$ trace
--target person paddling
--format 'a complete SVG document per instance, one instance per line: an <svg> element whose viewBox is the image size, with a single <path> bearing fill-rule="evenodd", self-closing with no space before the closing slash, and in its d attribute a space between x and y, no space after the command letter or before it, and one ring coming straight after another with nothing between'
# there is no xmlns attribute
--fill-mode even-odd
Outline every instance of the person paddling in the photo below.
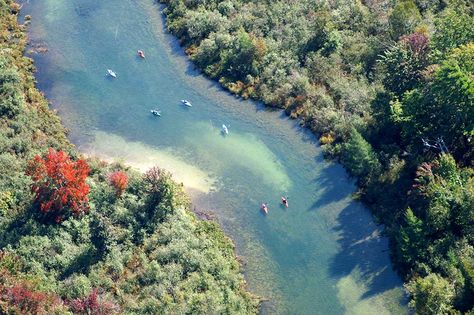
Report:
<svg viewBox="0 0 474 315"><path fill-rule="evenodd" d="M262 203L261 206L261 210L266 214L268 214L268 208L267 203Z"/></svg>
<svg viewBox="0 0 474 315"><path fill-rule="evenodd" d="M283 197L282 195L281 200L283 205L288 208L289 204L288 206L288 197Z"/></svg>

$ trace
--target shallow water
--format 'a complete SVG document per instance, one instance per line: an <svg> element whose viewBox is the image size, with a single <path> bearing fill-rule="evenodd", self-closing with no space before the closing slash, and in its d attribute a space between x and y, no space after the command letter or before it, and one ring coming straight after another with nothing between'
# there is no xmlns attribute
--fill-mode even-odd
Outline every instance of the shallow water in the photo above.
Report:
<svg viewBox="0 0 474 315"><path fill-rule="evenodd" d="M270 300L263 305L262 314L393 314L406 313L401 281L392 270L389 259L387 240L380 236L380 228L375 225L367 209L350 198L355 186L341 166L324 161L314 137L280 112L267 111L261 105L236 99L199 74L187 60L176 41L165 32L160 8L150 0L116 0L110 3L94 0L25 0L23 14L33 15L30 31L31 46L42 45L49 49L44 55L30 52L38 68L38 86L44 91L70 131L70 137L82 152L111 160L122 160L137 168L144 170L153 165L159 165L173 172L175 179L184 183L191 195L196 208L214 211L226 231L236 242L238 252L244 259L244 269L249 287L255 293ZM265 217L258 208L262 202L269 202L269 214ZM279 203L281 195L289 196L289 209L282 207ZM193 104L192 109L182 106L179 99L189 99ZM149 111L159 107L163 117L154 117ZM229 127L229 135L223 136L220 131L222 123ZM113 79L105 75L108 68L113 69L118 77ZM137 49L145 50L146 60L136 57Z"/></svg>

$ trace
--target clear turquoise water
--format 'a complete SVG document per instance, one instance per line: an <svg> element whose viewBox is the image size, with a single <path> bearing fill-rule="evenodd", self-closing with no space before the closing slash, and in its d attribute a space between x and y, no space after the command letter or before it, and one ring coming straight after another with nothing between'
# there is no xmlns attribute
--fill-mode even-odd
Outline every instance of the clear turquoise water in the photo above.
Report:
<svg viewBox="0 0 474 315"><path fill-rule="evenodd" d="M198 210L212 210L237 246L237 251L244 259L244 269L250 290L270 300L263 305L262 314L394 314L407 313L403 301L402 283L391 268L385 238L380 237L380 228L375 225L369 212L360 204L350 199L355 186L340 166L324 161L314 137L280 112L268 111L258 104L236 99L202 76L187 61L176 41L165 32L160 8L150 0L116 0L112 2L92 0L25 0L23 14L33 15L30 31L31 46L39 45L49 48L45 54L30 53L36 62L38 85L46 94L70 131L70 137L82 152L111 160L120 159L141 170L156 164L171 170L178 181L184 182ZM258 210L261 202L269 202L270 212L266 217ZM278 205L282 194L289 196L290 207L286 209ZM220 126L225 123L231 132L226 138L220 134ZM185 108L178 101L184 98L192 100L193 108ZM148 111L153 108L160 108L163 116L157 119ZM108 67L118 74L117 80L105 76ZM145 51L146 60L136 57L137 48Z"/></svg>

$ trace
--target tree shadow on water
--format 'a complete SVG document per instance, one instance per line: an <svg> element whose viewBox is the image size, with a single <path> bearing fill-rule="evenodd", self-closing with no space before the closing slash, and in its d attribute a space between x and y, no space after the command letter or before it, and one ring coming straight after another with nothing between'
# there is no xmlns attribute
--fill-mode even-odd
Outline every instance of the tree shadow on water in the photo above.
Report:
<svg viewBox="0 0 474 315"><path fill-rule="evenodd" d="M353 182L349 180L343 168L339 165L333 164L329 164L322 169L318 174L316 178L312 180L312 186L317 188L315 194L319 196L316 200L306 211L314 211L319 209L332 203L340 201L348 197L353 192L354 188Z"/></svg>
<svg viewBox="0 0 474 315"><path fill-rule="evenodd" d="M361 297L361 299L369 298L402 285L402 281L392 268L388 251L388 239L382 236L382 226L376 226L369 212L361 205L355 202L351 202L348 206L341 210L337 218L337 224L334 228L335 232L339 234L338 244L341 250L335 256L330 266L330 270L331 276L339 278L347 276L357 269L360 273L360 278L367 288L367 290Z"/></svg>

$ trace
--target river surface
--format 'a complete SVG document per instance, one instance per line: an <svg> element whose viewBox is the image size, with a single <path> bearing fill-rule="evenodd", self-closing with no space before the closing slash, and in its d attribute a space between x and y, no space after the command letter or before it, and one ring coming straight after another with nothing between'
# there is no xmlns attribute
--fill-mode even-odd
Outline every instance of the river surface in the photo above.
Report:
<svg viewBox="0 0 474 315"><path fill-rule="evenodd" d="M209 210L214 212L228 235L232 237L244 262L243 267L250 290L268 300L261 309L263 314L406 314L401 280L391 268L387 240L381 236L381 227L376 226L369 211L350 197L356 187L341 166L324 160L314 137L280 112L267 110L261 105L235 98L198 73L187 60L177 41L166 32L160 7L151 0L119 0L109 1L87 0L24 0L23 14L32 14L29 53L36 61L38 86L47 96L69 130L71 139L83 153L109 160L119 160L143 171L156 164L171 171L177 181L183 182L197 210ZM269 215L263 215L259 208L262 201L269 204ZM280 204L281 195L289 196L289 209ZM189 99L193 105L190 109L180 104L180 99ZM162 117L154 117L149 111L154 108L161 109ZM229 135L221 135L221 124L228 125ZM117 79L105 76L109 68L117 73ZM137 58L137 49L145 51L146 59Z"/></svg>

